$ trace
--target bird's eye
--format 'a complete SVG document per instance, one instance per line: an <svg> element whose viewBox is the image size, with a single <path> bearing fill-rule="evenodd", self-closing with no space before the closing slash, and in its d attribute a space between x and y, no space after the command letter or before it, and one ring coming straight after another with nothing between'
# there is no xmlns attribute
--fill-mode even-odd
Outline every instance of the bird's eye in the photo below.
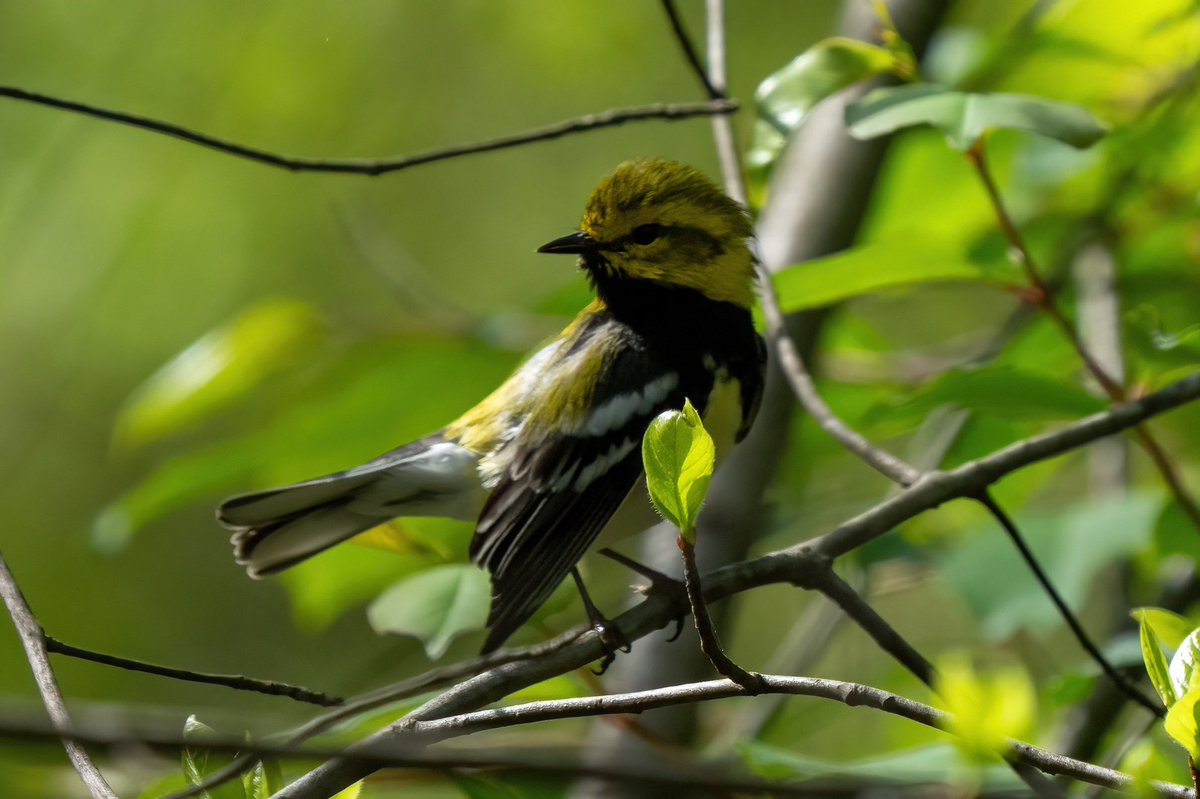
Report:
<svg viewBox="0 0 1200 799"><path fill-rule="evenodd" d="M639 245L646 245L651 243L660 237L663 232L663 226L656 224L646 224L637 227L633 230L629 237L632 242Z"/></svg>

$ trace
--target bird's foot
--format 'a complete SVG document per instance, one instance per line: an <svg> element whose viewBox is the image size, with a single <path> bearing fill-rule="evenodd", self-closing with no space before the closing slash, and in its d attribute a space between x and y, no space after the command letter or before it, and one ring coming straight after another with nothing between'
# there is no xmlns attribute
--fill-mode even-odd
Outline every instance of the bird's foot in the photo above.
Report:
<svg viewBox="0 0 1200 799"><path fill-rule="evenodd" d="M649 580L651 585L639 588L644 595L657 594L664 596L678 612L674 617L675 629L666 642L673 642L680 636L689 606L686 588L683 581L672 578L657 570L643 564L609 548L599 550L599 553L626 567Z"/></svg>
<svg viewBox="0 0 1200 799"><path fill-rule="evenodd" d="M590 627L597 635L604 649L604 655L598 668L592 671L598 675L604 674L615 659L617 652L631 652L631 643L615 622L605 617L592 601L577 570L573 568L572 572L589 620Z"/></svg>

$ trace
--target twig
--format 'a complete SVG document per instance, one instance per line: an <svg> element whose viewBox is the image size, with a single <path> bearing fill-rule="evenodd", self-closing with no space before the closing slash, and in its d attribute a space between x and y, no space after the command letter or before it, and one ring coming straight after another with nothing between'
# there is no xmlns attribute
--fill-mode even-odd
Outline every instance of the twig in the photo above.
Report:
<svg viewBox="0 0 1200 799"><path fill-rule="evenodd" d="M610 110L578 117L551 125L480 142L437 149L414 155L374 160L342 159L322 159L287 156L220 139L163 121L36 93L14 87L0 86L0 96L81 114L184 140L190 143L270 166L296 172L315 172L377 176L466 155L500 150L636 121L657 120L672 121L704 116L719 116L733 113L739 107L735 100L722 99L699 103L655 104Z"/></svg>
<svg viewBox="0 0 1200 799"><path fill-rule="evenodd" d="M262 680L244 676L200 672L158 665L146 662L88 650L62 642L48 635L44 635L45 649L52 653L127 670L157 675L177 680L224 686L232 689L286 697L302 702L330 708L342 704L343 699L305 688L275 681Z"/></svg>
<svg viewBox="0 0 1200 799"><path fill-rule="evenodd" d="M53 728L51 734L60 739L73 766L94 799L117 799L116 795L80 743L63 734L71 728L71 721L49 661L41 629L4 560L0 554L0 594L21 640L37 686Z"/></svg>
<svg viewBox="0 0 1200 799"><path fill-rule="evenodd" d="M701 83L708 97L713 100L724 98L724 93L713 84L690 39L674 4L673 0L662 0L662 6L667 16L675 38L679 45L692 71Z"/></svg>
<svg viewBox="0 0 1200 799"><path fill-rule="evenodd" d="M814 554L833 559L881 536L899 524L952 499L971 496L1010 473L1041 460L1060 455L1086 443L1129 428L1149 418L1200 398L1200 371L1161 390L1070 424L1059 430L1026 439L950 471L929 473L914 485L816 539L748 561L718 569L703 576L705 602L710 602L769 583L794 582L797 571L814 562ZM546 654L507 664L460 683L365 742L391 738L418 722L461 713L496 701L524 687L580 667L602 656L604 648L595 633L573 630L546 644ZM348 756L324 763L277 794L275 799L316 799L331 795L368 775L374 769ZM675 603L652 594L615 621L632 642L669 623L677 613Z"/></svg>
<svg viewBox="0 0 1200 799"><path fill-rule="evenodd" d="M741 687L748 693L754 694L762 692L763 684L761 675L745 670L731 659L722 648L703 596L700 573L696 562L695 547L680 534L677 539L684 566L685 586L701 649L718 672Z"/></svg>
<svg viewBox="0 0 1200 799"><path fill-rule="evenodd" d="M1160 718L1166 714L1159 703L1149 698L1126 679L1108 660L1089 636L1052 583L1013 521L997 503L988 491L984 490L974 498L994 516L1016 547L1030 570L1065 620L1079 642L1106 675L1128 698L1141 705Z"/></svg>
<svg viewBox="0 0 1200 799"><path fill-rule="evenodd" d="M1080 338L1075 328L1059 307L1053 292L1043 278L1022 235L1009 214L987 164L984 147L982 140L965 153L984 187L1000 228L1025 272L1028 281L1034 293L1030 301L1046 313L1067 339L1088 371L1114 403L1122 402L1129 398L1123 385L1113 378L1092 355ZM1197 529L1200 530L1200 507L1184 485L1176 467L1157 440L1146 427L1136 426L1133 430L1134 435L1157 469L1174 497Z"/></svg>
<svg viewBox="0 0 1200 799"><path fill-rule="evenodd" d="M731 198L744 205L749 201L741 162L731 119L714 117L711 121L714 139L726 192ZM706 45L709 84L724 97L727 82L725 50L724 0L706 0Z"/></svg>

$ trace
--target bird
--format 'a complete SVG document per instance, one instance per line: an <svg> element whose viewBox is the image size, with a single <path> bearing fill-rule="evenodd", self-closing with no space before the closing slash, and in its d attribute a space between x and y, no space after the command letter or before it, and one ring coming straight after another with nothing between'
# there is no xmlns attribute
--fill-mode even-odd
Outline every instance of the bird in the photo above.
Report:
<svg viewBox="0 0 1200 799"><path fill-rule="evenodd" d="M490 396L441 429L353 468L293 485L231 496L216 509L218 522L230 531L236 560L254 579L278 572L395 517L439 516L475 522L469 558L491 575L491 596L483 654L497 649L524 624L568 575L574 576L592 622L606 623L590 600L576 566L613 516L637 518L621 506L649 507L642 470L641 438L652 420L691 401L718 442L718 457L750 431L762 394L767 350L753 323L755 274L750 215L697 169L671 160L648 158L624 162L600 182L588 200L579 228L536 249L540 253L573 255L596 295L559 334L532 354Z"/></svg>

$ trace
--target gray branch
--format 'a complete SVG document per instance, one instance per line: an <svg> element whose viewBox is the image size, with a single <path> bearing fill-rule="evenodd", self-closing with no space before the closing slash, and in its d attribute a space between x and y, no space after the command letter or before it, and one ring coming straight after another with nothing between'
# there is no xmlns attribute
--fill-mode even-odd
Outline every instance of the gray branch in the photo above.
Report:
<svg viewBox="0 0 1200 799"><path fill-rule="evenodd" d="M60 733L70 730L71 722L48 657L42 631L1 554L0 556L0 595L13 621L23 646L42 700L55 731ZM116 795L80 743L70 738L59 735L70 761L94 799L117 799Z"/></svg>

